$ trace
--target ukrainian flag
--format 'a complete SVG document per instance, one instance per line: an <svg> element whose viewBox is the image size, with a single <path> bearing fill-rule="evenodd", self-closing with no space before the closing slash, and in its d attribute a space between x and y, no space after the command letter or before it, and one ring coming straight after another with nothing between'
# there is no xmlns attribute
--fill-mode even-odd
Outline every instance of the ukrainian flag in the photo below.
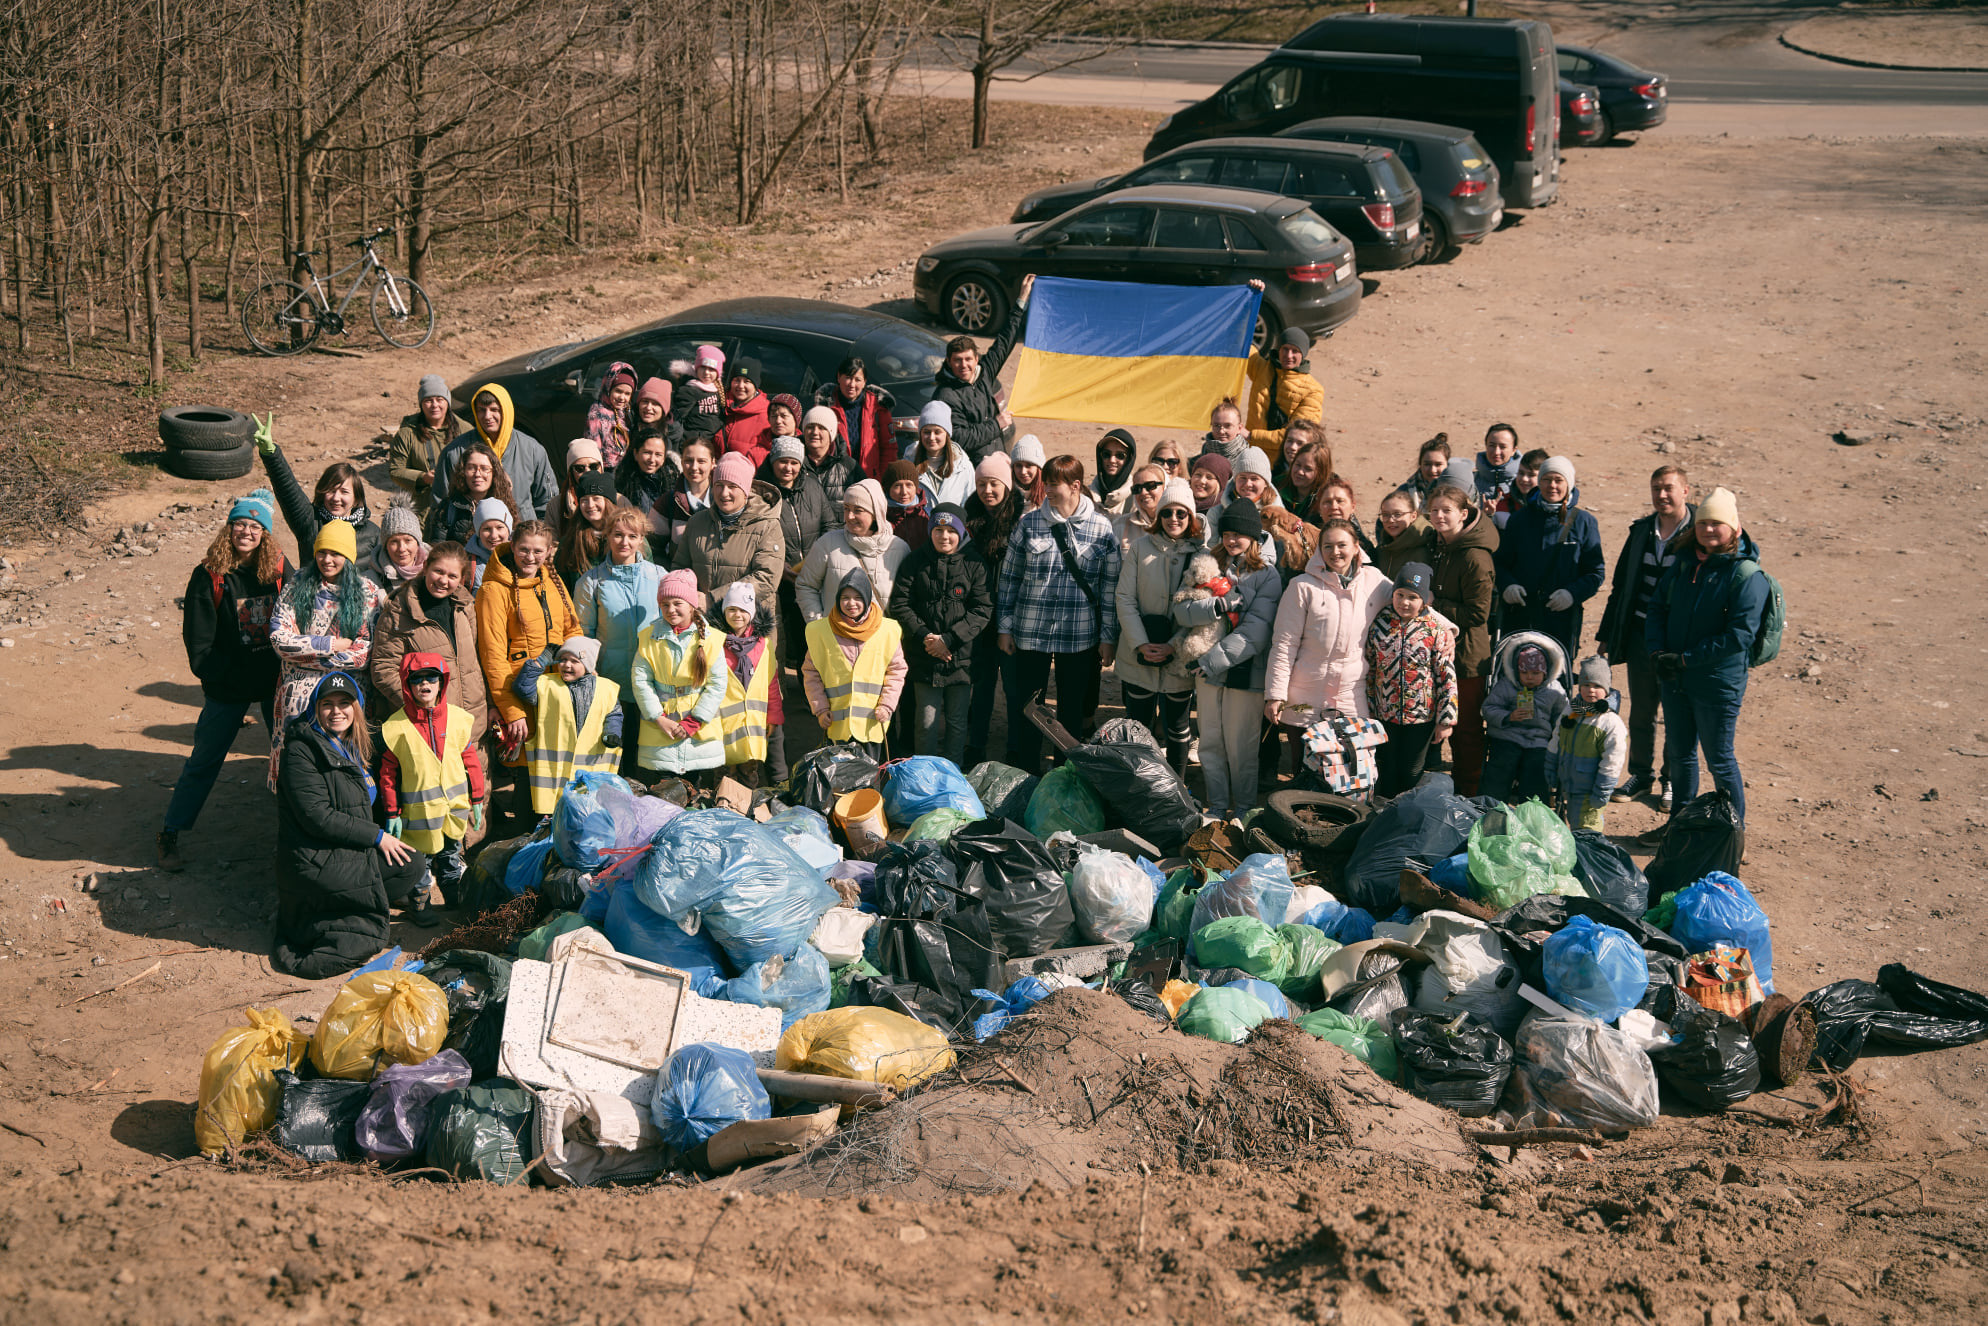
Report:
<svg viewBox="0 0 1988 1326"><path fill-rule="evenodd" d="M1247 365L1261 294L1248 286L1189 287L1038 277L1034 282L1009 410L1015 415L1072 421L1194 429L1205 428L1210 410L1225 397L1244 401Z"/></svg>

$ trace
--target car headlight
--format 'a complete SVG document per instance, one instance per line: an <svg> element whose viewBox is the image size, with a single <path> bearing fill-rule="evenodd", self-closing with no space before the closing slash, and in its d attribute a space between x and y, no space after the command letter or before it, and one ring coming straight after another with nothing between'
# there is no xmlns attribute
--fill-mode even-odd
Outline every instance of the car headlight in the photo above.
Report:
<svg viewBox="0 0 1988 1326"><path fill-rule="evenodd" d="M920 257L917 264L917 272L922 273L929 273L935 270L941 261L937 258L929 255Z"/></svg>

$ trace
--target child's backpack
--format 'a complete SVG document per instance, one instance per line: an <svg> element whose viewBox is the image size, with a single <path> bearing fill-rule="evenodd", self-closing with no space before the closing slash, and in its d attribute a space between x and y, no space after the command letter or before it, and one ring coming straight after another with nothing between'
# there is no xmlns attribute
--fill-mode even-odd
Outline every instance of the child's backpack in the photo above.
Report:
<svg viewBox="0 0 1988 1326"><path fill-rule="evenodd" d="M1774 661L1778 656L1786 622L1785 598L1781 585L1754 560L1741 560L1734 581L1734 593L1738 591L1752 575L1759 574L1765 577L1769 593L1758 623L1748 662L1749 669Z"/></svg>

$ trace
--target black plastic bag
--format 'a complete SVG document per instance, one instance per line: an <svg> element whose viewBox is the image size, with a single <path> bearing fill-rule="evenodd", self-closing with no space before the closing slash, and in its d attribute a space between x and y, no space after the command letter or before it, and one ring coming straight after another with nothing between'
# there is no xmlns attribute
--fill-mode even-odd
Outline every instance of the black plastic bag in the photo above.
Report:
<svg viewBox="0 0 1988 1326"><path fill-rule="evenodd" d="M1062 873L1042 843L1018 823L1001 819L986 819L960 828L948 841L945 849L957 867L963 891L986 904L995 947L1008 958L1035 956L1069 944L1075 932L1075 914Z"/></svg>
<svg viewBox="0 0 1988 1326"><path fill-rule="evenodd" d="M1455 795L1450 777L1433 773L1371 817L1343 871L1343 899L1381 918L1400 908L1399 874L1406 865L1427 874L1436 864L1462 850L1472 828L1485 812L1480 806Z"/></svg>
<svg viewBox="0 0 1988 1326"><path fill-rule="evenodd" d="M1652 1014L1660 1020L1667 1020L1667 1013L1657 1011L1659 1007L1671 1008L1669 1001L1682 989L1686 964L1681 958L1646 948L1644 954L1649 980L1649 986L1637 1007Z"/></svg>
<svg viewBox="0 0 1988 1326"><path fill-rule="evenodd" d="M283 1089L279 1112L271 1134L278 1145L313 1163L362 1160L366 1158L356 1139L354 1129L371 1093L371 1082L329 1078L299 1079L295 1073L280 1069L274 1074Z"/></svg>
<svg viewBox="0 0 1988 1326"><path fill-rule="evenodd" d="M424 967L422 974L441 988L448 1001L448 1033L441 1048L457 1050L469 1064L473 1081L496 1075L511 974L511 960L495 954L470 950L450 950L439 955Z"/></svg>
<svg viewBox="0 0 1988 1326"><path fill-rule="evenodd" d="M440 1094L430 1106L424 1164L441 1169L457 1179L479 1179L506 1185L518 1177L536 1156L533 1126L535 1100L529 1091L509 1078L498 1078Z"/></svg>
<svg viewBox="0 0 1988 1326"><path fill-rule="evenodd" d="M586 901L586 890L581 881L582 876L591 873L579 869L559 865L555 856L547 856L548 868L537 887L540 895L554 911L579 911Z"/></svg>
<svg viewBox="0 0 1988 1326"><path fill-rule="evenodd" d="M880 1008L912 1018L949 1036L955 1035L960 1018L937 1011L944 998L925 986L882 978L858 976L849 982L847 1006ZM992 1001L980 1000L973 1005L972 1017L998 1006Z"/></svg>
<svg viewBox="0 0 1988 1326"><path fill-rule="evenodd" d="M1857 1060L1868 1042L1904 1050L1954 1048L1988 1039L1988 1000L1976 993L1921 977L1899 964L1887 964L1879 970L1879 984L1857 979L1839 981L1808 993L1801 1002L1811 1005L1817 1020L1817 1058L1839 1072Z"/></svg>
<svg viewBox="0 0 1988 1326"><path fill-rule="evenodd" d="M1487 1023L1468 1011L1454 1015L1402 1008L1389 1015L1405 1083L1414 1094L1468 1118L1485 1117L1494 1112L1513 1069L1514 1053L1512 1047Z"/></svg>
<svg viewBox="0 0 1988 1326"><path fill-rule="evenodd" d="M1526 936L1539 932L1557 933L1579 914L1599 923L1625 931L1645 952L1647 964L1651 952L1680 961L1686 956L1683 946L1668 934L1642 921L1640 913L1625 913L1595 899L1549 894L1532 895L1504 912L1492 924L1505 944L1508 960L1518 968L1524 981L1538 989L1546 988L1541 967L1543 944Z"/></svg>
<svg viewBox="0 0 1988 1326"><path fill-rule="evenodd" d="M1685 1100L1700 1109L1721 1113L1746 1099L1760 1088L1762 1075L1758 1052L1743 1025L1732 1017L1705 1007L1673 987L1667 992L1660 992L1654 1015L1667 1022L1680 1041L1648 1051L1660 1081Z"/></svg>
<svg viewBox="0 0 1988 1326"><path fill-rule="evenodd" d="M1172 1017L1166 1005L1151 985L1142 980L1128 979L1110 983L1106 988L1118 996L1133 1008L1151 1017L1162 1026L1172 1027L1173 1023Z"/></svg>
<svg viewBox="0 0 1988 1326"><path fill-rule="evenodd" d="M1001 956L995 949L987 907L977 904L964 909L950 910L937 919L887 919L878 924L874 964L895 984L919 987L918 1001L949 1030L965 1027L983 1009L974 989L995 989L1001 987Z"/></svg>
<svg viewBox="0 0 1988 1326"><path fill-rule="evenodd" d="M875 861L874 905L884 917L923 918L945 915L957 909L961 898L957 869L940 841L889 843Z"/></svg>
<svg viewBox="0 0 1988 1326"><path fill-rule="evenodd" d="M1663 841L1645 872L1650 899L1689 886L1716 870L1735 875L1744 851L1744 828L1729 796L1720 789L1696 797L1674 815L1668 823Z"/></svg>
<svg viewBox="0 0 1988 1326"><path fill-rule="evenodd" d="M1162 751L1162 746L1158 739L1146 725L1130 718L1121 717L1103 722L1095 730L1092 739L1095 743L1118 744L1131 743L1145 746L1155 751Z"/></svg>
<svg viewBox="0 0 1988 1326"><path fill-rule="evenodd" d="M1108 815L1152 843L1165 855L1177 853L1202 823L1199 805L1156 745L1135 741L1110 742L1099 741L1072 748L1063 757L1106 806Z"/></svg>
<svg viewBox="0 0 1988 1326"><path fill-rule="evenodd" d="M832 814L835 802L841 795L875 784L879 765L857 745L845 743L820 746L795 762L789 779L790 801L810 808L825 816Z"/></svg>
<svg viewBox="0 0 1988 1326"><path fill-rule="evenodd" d="M1585 887L1589 896L1623 913L1640 917L1649 907L1649 882L1628 851L1603 834L1577 828L1573 831L1576 853L1574 875Z"/></svg>

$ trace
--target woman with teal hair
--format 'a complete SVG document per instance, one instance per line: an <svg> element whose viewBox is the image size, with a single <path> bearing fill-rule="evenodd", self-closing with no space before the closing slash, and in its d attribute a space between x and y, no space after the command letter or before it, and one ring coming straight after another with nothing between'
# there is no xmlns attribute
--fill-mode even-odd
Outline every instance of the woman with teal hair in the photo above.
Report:
<svg viewBox="0 0 1988 1326"><path fill-rule="evenodd" d="M268 782L271 791L277 790L283 745L290 722L309 710L313 689L326 673L340 670L363 676L368 661L373 623L387 595L356 568L356 539L352 526L339 519L323 523L314 541L312 562L293 579L279 600L270 625L270 643L281 660Z"/></svg>

